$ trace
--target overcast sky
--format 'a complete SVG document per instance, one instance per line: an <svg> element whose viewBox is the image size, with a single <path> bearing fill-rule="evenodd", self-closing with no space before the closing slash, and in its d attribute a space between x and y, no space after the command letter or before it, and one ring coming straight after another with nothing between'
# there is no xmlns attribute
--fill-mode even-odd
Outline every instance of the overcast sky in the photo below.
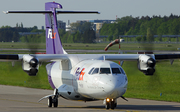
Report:
<svg viewBox="0 0 180 112"><path fill-rule="evenodd" d="M71 21L69 22L74 22L78 20L107 19L116 20L116 14L118 18L119 18L132 15L134 17L138 17L145 16L147 15L151 17L154 15L168 16L172 13L176 15L180 15L180 0L55 0L55 3L56 2L60 3L63 7L64 8L59 10L73 10L98 11L102 13L100 14L82 14L74 15L76 14L71 15L67 14L63 15L58 15L58 20L62 20L67 23L69 19ZM23 23L24 27L32 27L36 25L39 29L41 26L45 26L45 22L44 15L38 14L5 14L1 12L0 13L0 27L4 25L4 26L8 25L13 27L16 26L16 23ZM53 2L53 1L47 0L1 0L0 3L0 11L17 10L44 10L45 8L45 2Z"/></svg>

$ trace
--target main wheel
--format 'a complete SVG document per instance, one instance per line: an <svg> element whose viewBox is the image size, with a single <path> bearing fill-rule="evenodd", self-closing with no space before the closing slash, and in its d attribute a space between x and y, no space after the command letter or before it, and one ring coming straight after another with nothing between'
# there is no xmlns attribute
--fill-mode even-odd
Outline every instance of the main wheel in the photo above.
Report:
<svg viewBox="0 0 180 112"><path fill-rule="evenodd" d="M51 95L48 99L48 107L52 107L52 98Z"/></svg>
<svg viewBox="0 0 180 112"><path fill-rule="evenodd" d="M105 108L108 109L110 108L110 104L111 103L107 102Z"/></svg>
<svg viewBox="0 0 180 112"><path fill-rule="evenodd" d="M53 102L54 107L58 107L58 98L56 98L55 100L54 98L54 104Z"/></svg>
<svg viewBox="0 0 180 112"><path fill-rule="evenodd" d="M111 101L111 109L114 109L115 107L115 105L114 101Z"/></svg>
<svg viewBox="0 0 180 112"><path fill-rule="evenodd" d="M115 103L114 105L115 109L117 107L117 103Z"/></svg>

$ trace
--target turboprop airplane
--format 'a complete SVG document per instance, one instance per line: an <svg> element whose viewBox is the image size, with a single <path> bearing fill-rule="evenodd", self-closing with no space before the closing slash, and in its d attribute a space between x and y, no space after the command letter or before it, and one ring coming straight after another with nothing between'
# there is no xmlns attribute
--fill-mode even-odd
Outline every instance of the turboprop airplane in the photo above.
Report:
<svg viewBox="0 0 180 112"><path fill-rule="evenodd" d="M22 69L30 76L36 76L39 69L39 64L44 61L50 63L46 65L47 74L49 83L54 90L53 94L45 96L38 101L40 101L46 98L48 99L48 107L58 107L58 98L61 97L70 100L92 101L101 100L104 102L106 109L114 109L117 105L117 99L121 97L121 98L125 99L123 96L127 90L127 86L128 82L126 74L121 66L114 62L114 60L124 60L137 61L139 70L143 72L146 75L151 75L155 72L155 68L156 60L171 59L179 59L180 54L67 54L63 47L58 33L57 24L57 14L61 14L70 13L74 14L77 13L100 13L96 11L59 11L55 9L59 8L63 8L61 4L53 2L45 3L45 11L8 11L3 13L28 13L45 14L46 32L46 54L0 54L0 61L22 61Z"/></svg>

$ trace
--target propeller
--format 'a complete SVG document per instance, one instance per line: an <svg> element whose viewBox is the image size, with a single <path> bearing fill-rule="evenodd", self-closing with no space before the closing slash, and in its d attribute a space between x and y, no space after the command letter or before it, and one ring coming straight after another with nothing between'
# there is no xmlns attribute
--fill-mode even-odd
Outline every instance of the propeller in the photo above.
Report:
<svg viewBox="0 0 180 112"><path fill-rule="evenodd" d="M156 88L160 86L162 86L160 76L160 72L158 70L157 68L156 70L157 66L156 68L158 62L155 60L151 58L150 58L147 63L149 67L150 66L155 66L155 73L154 71L153 75L148 75L147 78L147 90L155 89ZM145 42L141 43L141 44L144 54L153 54L153 53L155 49L155 47L154 42Z"/></svg>
<svg viewBox="0 0 180 112"><path fill-rule="evenodd" d="M38 60L35 56L32 55L37 53L39 48L40 48L40 44L38 43L31 43L29 42L26 44L28 49L29 49L28 53L32 56L34 57L30 60L30 62L29 63L31 67L35 68L36 67L37 67L40 62ZM29 84L31 83L32 85L36 85L35 84L39 86L41 85L41 83L40 76L39 71L35 77L33 76L27 76L27 77L26 81L27 79L26 83ZM36 69L32 69L32 71L30 71L36 73L37 72Z"/></svg>

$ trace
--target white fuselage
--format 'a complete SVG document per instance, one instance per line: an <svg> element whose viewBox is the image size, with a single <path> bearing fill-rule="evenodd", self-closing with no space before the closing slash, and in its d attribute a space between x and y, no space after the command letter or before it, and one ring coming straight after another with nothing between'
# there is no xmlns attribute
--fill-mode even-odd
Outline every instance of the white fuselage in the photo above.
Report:
<svg viewBox="0 0 180 112"><path fill-rule="evenodd" d="M86 60L82 61L75 65L70 67L70 65L74 65L73 64L70 60L65 60L67 61L57 61L48 68L47 66L48 73L49 71L48 75L51 75L51 80L54 85L55 88L58 89L59 94L63 97L67 99L76 100L86 100L84 101L93 100L101 100L107 98L111 98L115 99L121 96L126 92L127 86L128 80L127 82L127 77L123 69L117 64L111 61L101 60Z"/></svg>

